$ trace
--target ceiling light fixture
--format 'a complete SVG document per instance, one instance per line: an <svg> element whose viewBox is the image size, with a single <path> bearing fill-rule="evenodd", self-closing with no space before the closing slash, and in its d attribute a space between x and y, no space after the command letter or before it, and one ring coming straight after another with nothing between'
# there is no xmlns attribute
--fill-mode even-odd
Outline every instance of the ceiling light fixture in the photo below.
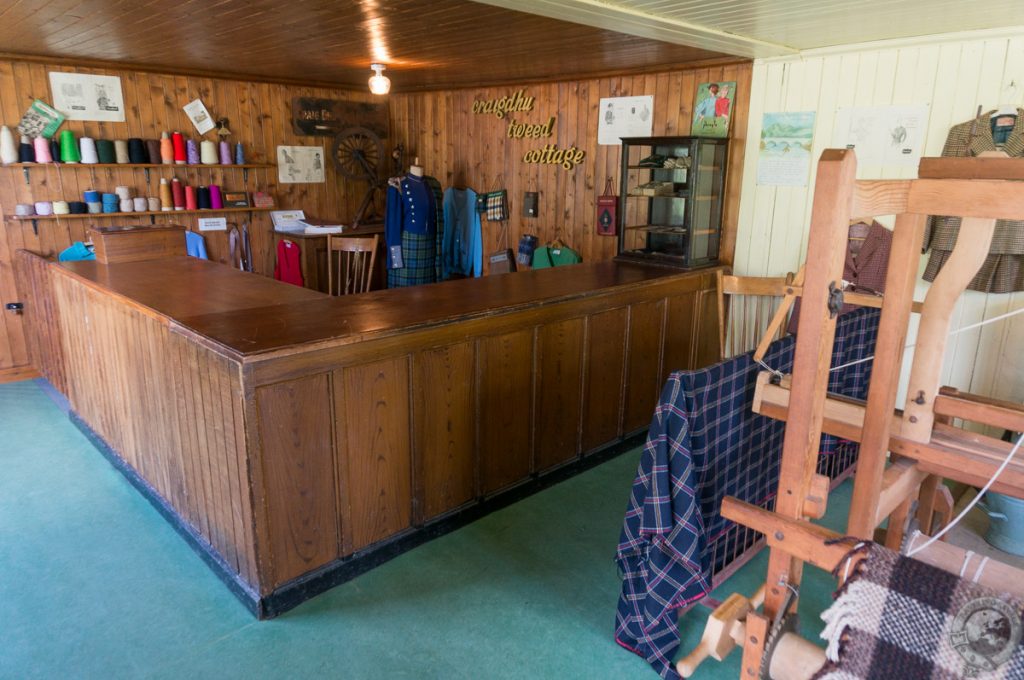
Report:
<svg viewBox="0 0 1024 680"><path fill-rule="evenodd" d="M371 67L375 74L369 78L369 88L372 94L379 95L384 95L389 93L391 85L390 79L381 73L385 68L384 64L374 63Z"/></svg>

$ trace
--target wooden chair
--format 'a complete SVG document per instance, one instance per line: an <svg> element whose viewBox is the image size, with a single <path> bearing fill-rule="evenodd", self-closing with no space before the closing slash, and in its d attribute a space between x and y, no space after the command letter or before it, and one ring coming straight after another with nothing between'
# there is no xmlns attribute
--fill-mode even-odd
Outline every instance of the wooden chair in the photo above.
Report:
<svg viewBox="0 0 1024 680"><path fill-rule="evenodd" d="M358 237L330 236L328 240L328 291L330 295L343 295L369 291L374 271L379 240L379 236L375 235L371 237ZM335 266L335 253L337 253L337 263Z"/></svg>

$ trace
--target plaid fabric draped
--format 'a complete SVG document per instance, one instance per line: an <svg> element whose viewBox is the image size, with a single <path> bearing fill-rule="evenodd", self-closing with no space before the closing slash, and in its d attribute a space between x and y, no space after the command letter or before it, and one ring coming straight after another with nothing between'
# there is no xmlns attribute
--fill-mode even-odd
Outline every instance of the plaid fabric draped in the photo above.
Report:
<svg viewBox="0 0 1024 680"><path fill-rule="evenodd" d="M972 676L989 680L1024 678L1024 648L1020 645L1024 604L1020 598L996 591L914 559L900 555L875 544L868 545L866 558L861 561L831 607L821 615L827 626L821 636L829 642L829 663L814 677L819 680L865 680L890 677L905 680L950 680Z"/></svg>
<svg viewBox="0 0 1024 680"><path fill-rule="evenodd" d="M728 495L759 505L770 502L776 492L785 423L752 413L751 406L759 367L749 353L704 369L671 373L656 407L627 508L616 556L623 582L616 619L616 641L647 660L663 678L678 678L671 664L680 642L675 610L705 596L712 589L712 574L725 565L712 565L710 545L732 525L718 513L723 498ZM873 351L879 316L878 310L858 309L838 319L832 363L833 367L870 356ZM854 398L866 397L871 365L870 361L833 372L828 390ZM788 336L771 344L764 362L783 373L792 371L795 337ZM837 440L823 436L822 450L825 455L836 450Z"/></svg>

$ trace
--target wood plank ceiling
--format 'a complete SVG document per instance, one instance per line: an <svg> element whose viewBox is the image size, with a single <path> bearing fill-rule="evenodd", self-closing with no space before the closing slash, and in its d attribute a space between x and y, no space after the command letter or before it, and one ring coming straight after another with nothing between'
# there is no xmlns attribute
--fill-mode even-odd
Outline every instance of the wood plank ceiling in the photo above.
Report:
<svg viewBox="0 0 1024 680"><path fill-rule="evenodd" d="M168 72L192 72L366 88L371 61L386 63L395 92L583 77L653 70L726 57L719 52L659 41L464 0L360 0L352 3L327 0L52 0L10 0L0 6L0 49L12 55L67 59L76 63L113 62Z"/></svg>

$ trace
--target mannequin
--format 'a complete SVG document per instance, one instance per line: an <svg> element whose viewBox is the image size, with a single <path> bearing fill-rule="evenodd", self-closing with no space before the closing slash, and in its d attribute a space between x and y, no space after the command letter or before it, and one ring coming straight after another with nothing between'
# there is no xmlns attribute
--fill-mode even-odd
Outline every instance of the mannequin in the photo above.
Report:
<svg viewBox="0 0 1024 680"><path fill-rule="evenodd" d="M415 157L412 165L410 165L408 172L409 174L419 178L423 177L424 172L423 168L419 164L419 158Z"/></svg>

